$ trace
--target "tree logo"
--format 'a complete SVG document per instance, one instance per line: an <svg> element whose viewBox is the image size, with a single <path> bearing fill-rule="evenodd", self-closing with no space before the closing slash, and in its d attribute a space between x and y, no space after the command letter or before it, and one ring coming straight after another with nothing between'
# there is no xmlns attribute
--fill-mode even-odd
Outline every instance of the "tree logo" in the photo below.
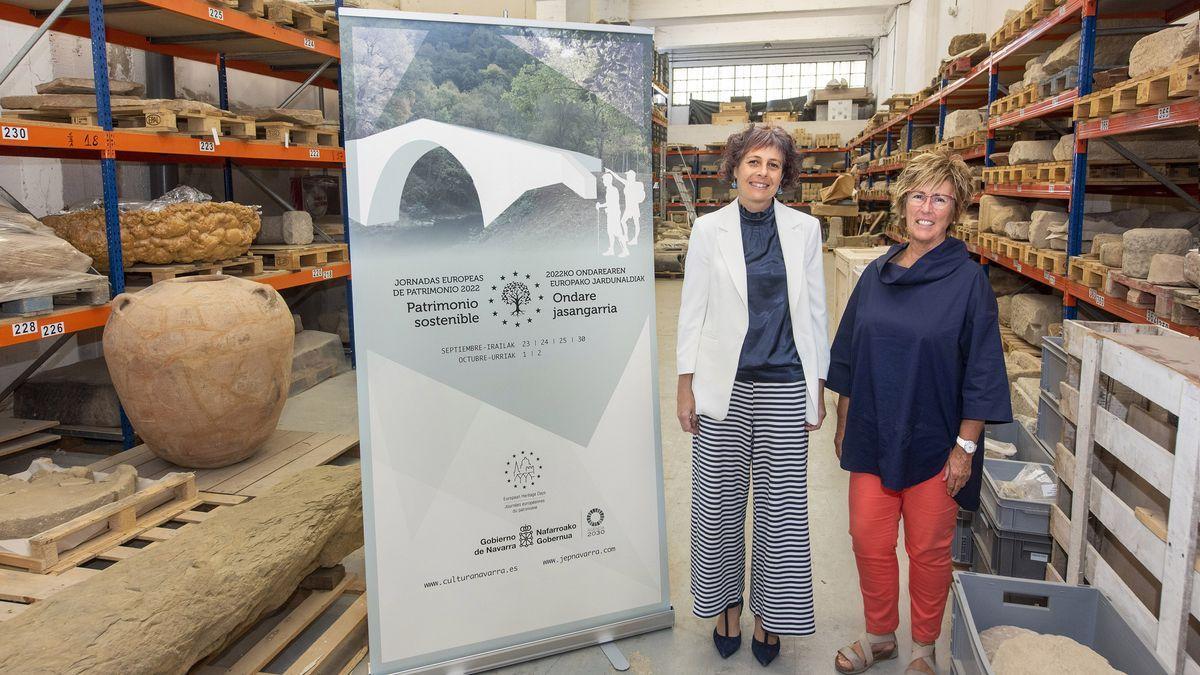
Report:
<svg viewBox="0 0 1200 675"><path fill-rule="evenodd" d="M533 281L533 274L521 274L514 270L511 274L504 274L499 277L499 282L490 286L492 294L488 301L491 306L492 314L502 325L518 327L524 324L532 324L542 311L538 304L545 298L540 291L540 283Z"/></svg>

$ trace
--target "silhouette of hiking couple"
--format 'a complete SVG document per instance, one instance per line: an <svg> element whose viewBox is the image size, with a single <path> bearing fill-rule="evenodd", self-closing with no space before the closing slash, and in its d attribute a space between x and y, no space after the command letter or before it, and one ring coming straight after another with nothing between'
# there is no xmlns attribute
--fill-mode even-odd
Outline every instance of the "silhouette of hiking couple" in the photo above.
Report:
<svg viewBox="0 0 1200 675"><path fill-rule="evenodd" d="M605 190L604 199L596 203L596 210L605 210L608 248L602 255L624 257L629 255L629 246L637 244L640 234L640 208L646 197L645 185L636 180L636 172L632 170L626 171L623 177L606 168L602 179ZM624 209L621 205L622 189L624 194ZM633 236L629 236L630 224L633 229ZM619 181L622 187L618 188L614 181Z"/></svg>

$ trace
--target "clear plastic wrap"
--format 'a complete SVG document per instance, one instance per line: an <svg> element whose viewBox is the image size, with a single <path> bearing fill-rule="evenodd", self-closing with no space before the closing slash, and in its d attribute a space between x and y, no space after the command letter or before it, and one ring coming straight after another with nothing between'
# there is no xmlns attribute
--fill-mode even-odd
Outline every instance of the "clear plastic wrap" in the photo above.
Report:
<svg viewBox="0 0 1200 675"><path fill-rule="evenodd" d="M190 186L182 185L152 201L128 201L119 203L123 262L125 268L137 264L162 264L223 261L245 254L261 228L261 207L227 202L213 202L210 196ZM45 218L44 222L60 236L93 258L97 268L105 272L109 269L105 217L101 202L93 200Z"/></svg>
<svg viewBox="0 0 1200 675"><path fill-rule="evenodd" d="M31 216L14 211L0 210L0 302L66 292L93 284L104 278L88 272L93 261Z"/></svg>
<svg viewBox="0 0 1200 675"><path fill-rule="evenodd" d="M1030 501L1053 502L1056 496L1057 483L1055 477L1051 475L1039 464L1029 463L1010 481L1001 481L998 485L1000 497Z"/></svg>

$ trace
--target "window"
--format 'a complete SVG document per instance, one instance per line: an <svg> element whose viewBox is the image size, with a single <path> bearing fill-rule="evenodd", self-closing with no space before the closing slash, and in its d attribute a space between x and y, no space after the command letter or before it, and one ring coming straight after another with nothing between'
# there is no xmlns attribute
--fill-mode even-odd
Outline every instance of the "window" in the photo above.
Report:
<svg viewBox="0 0 1200 675"><path fill-rule="evenodd" d="M755 102L798 97L815 88L822 88L833 78L846 79L850 87L864 87L866 79L866 60L846 61L683 67L673 69L671 95L673 105L687 105L691 98L717 102L727 101L736 96L751 96Z"/></svg>

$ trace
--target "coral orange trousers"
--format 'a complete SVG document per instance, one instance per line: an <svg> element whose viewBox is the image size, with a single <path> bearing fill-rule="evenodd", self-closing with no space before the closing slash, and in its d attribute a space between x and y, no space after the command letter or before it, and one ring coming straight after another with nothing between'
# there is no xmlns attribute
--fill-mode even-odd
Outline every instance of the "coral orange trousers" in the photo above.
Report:
<svg viewBox="0 0 1200 675"><path fill-rule="evenodd" d="M934 642L939 636L952 573L951 551L958 505L949 495L941 472L924 482L898 492L883 487L879 477L873 474L853 472L850 477L849 498L850 529L863 598L867 631L873 634L889 634L898 628L899 572L896 551L899 522L903 518L906 550L910 560L909 587L912 639L925 644Z"/></svg>

